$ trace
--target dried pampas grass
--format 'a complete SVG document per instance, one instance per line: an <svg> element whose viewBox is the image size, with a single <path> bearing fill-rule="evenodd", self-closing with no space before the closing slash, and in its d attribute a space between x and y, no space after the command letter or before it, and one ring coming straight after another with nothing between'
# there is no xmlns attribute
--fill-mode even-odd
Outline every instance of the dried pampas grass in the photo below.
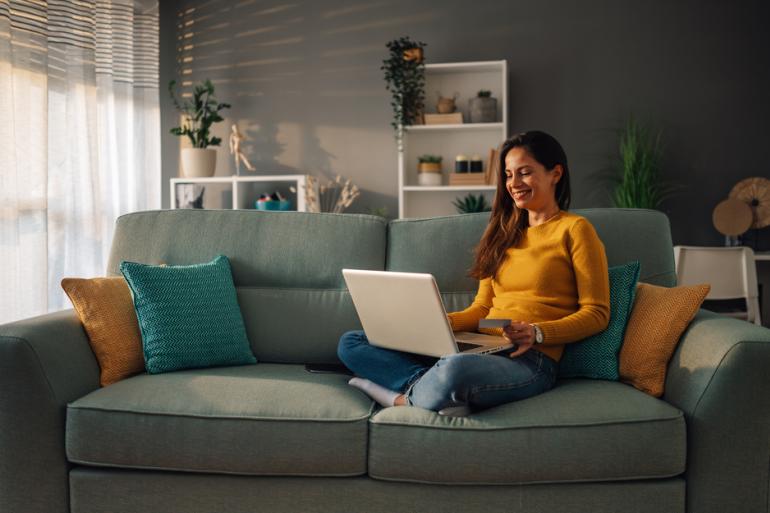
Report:
<svg viewBox="0 0 770 513"><path fill-rule="evenodd" d="M338 174L334 180L329 180L326 184L321 184L316 176L306 175L306 182L304 187L305 191L306 208L308 212L324 212L341 213L350 206L353 202L360 194L359 188L348 179L343 182L343 178Z"/></svg>

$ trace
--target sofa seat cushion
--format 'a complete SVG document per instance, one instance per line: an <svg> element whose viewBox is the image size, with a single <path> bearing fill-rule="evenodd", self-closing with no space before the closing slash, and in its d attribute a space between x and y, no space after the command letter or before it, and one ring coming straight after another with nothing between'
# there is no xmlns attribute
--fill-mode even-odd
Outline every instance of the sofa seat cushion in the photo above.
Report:
<svg viewBox="0 0 770 513"><path fill-rule="evenodd" d="M507 484L659 478L679 475L685 471L686 443L685 421L682 412L670 405L619 382L574 379L559 381L554 389L536 397L504 405L461 418L442 417L431 411L413 407L385 408L370 420L369 475L374 478L401 481L454 484Z"/></svg>
<svg viewBox="0 0 770 513"><path fill-rule="evenodd" d="M301 365L259 363L255 365L189 370L156 375L139 375L98 390L68 405L66 424L66 450L69 461L86 465L238 474L343 476L366 474L367 424L374 406L363 394L349 386L345 375L308 373Z"/></svg>

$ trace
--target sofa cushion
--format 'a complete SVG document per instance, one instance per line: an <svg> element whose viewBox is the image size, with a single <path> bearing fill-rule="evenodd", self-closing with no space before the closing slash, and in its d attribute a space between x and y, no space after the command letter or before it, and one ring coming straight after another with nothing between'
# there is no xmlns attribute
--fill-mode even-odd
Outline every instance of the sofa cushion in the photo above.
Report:
<svg viewBox="0 0 770 513"><path fill-rule="evenodd" d="M560 381L554 389L536 397L500 406L462 418L442 417L430 411L412 407L385 408L371 419L369 454L369 475L377 479L452 484L502 484L659 478L678 475L685 471L686 442L685 421L682 413L672 406L619 382L575 379Z"/></svg>
<svg viewBox="0 0 770 513"><path fill-rule="evenodd" d="M567 344L559 364L559 377L586 377L596 379L619 380L618 354L623 343L623 337L633 304L639 272L639 262L635 261L624 265L609 268L610 298L610 319L606 329L580 341Z"/></svg>
<svg viewBox="0 0 770 513"><path fill-rule="evenodd" d="M336 374L311 374L302 365L260 364L254 365L181 371L165 374L136 376L94 392L68 405L66 424L66 454L71 462L100 466L267 475L309 475L340 476L364 474L366 470L367 424L373 405L364 395L346 384L348 376Z"/></svg>
<svg viewBox="0 0 770 513"><path fill-rule="evenodd" d="M228 255L248 338L254 354L260 362L286 363L337 362L336 351L339 338L346 331L361 328L341 273L342 268L383 270L385 265L387 219L373 215L267 211L178 209L174 210L137 212L121 216L117 221L107 271L109 275L118 274L120 261L150 262L163 261L170 265L185 265L207 261L220 254Z"/></svg>
<svg viewBox="0 0 770 513"><path fill-rule="evenodd" d="M141 333L145 364L148 372L154 374L182 369L257 363L248 341L232 278L230 265L226 256L218 255L211 262L179 266L155 266L124 261L119 265L131 290Z"/></svg>
<svg viewBox="0 0 770 513"><path fill-rule="evenodd" d="M663 395L668 363L674 353L682 334L695 316L710 290L710 284L667 288L641 283L637 291L637 297L620 354L620 376L621 380L657 398Z"/></svg>
<svg viewBox="0 0 770 513"><path fill-rule="evenodd" d="M391 221L388 226L386 270L433 273L445 301L450 300L454 306L451 294L472 292L471 299L462 308L470 304L478 288L478 281L468 276L468 270L473 262L473 253L488 223L490 212L421 219L402 219ZM594 209L578 209L570 211L584 217L593 225L605 248L609 266L617 266L637 259L640 263L640 281L663 286L674 286L676 281L669 221L665 214L655 210L598 208Z"/></svg>
<svg viewBox="0 0 770 513"><path fill-rule="evenodd" d="M142 340L130 290L124 277L113 277L85 279L79 278L64 278L61 282L61 286L68 296L88 336L90 345L100 367L100 386L106 386L144 371L145 367L142 349Z"/></svg>

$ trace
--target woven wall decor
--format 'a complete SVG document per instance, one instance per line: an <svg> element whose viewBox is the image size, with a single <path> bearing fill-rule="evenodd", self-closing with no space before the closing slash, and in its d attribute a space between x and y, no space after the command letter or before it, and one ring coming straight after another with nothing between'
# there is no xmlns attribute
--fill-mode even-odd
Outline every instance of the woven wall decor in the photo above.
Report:
<svg viewBox="0 0 770 513"><path fill-rule="evenodd" d="M765 227L770 225L770 179L759 177L753 177L742 180L736 184L730 192L729 197L738 199L746 203L752 208L753 214L753 222L751 227L756 229Z"/></svg>

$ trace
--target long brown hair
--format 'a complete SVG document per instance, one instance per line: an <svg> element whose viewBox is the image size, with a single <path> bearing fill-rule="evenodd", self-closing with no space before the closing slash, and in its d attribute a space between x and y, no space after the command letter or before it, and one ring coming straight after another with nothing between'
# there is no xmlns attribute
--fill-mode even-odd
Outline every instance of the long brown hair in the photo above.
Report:
<svg viewBox="0 0 770 513"><path fill-rule="evenodd" d="M555 138L541 131L528 131L514 136L503 142L499 154L497 188L489 223L475 251L475 261L468 275L479 280L489 277L497 278L497 272L506 258L506 250L517 245L521 241L524 231L529 225L528 212L518 208L506 188L506 156L513 148L520 147L549 171L557 165L562 165L563 173L555 188L555 198L561 210L568 210L571 197L568 165L566 155L562 147Z"/></svg>

